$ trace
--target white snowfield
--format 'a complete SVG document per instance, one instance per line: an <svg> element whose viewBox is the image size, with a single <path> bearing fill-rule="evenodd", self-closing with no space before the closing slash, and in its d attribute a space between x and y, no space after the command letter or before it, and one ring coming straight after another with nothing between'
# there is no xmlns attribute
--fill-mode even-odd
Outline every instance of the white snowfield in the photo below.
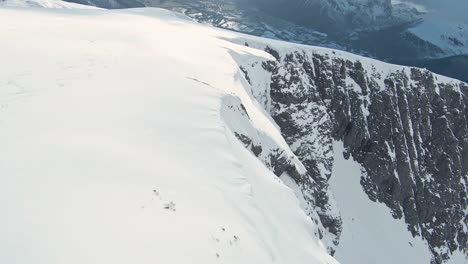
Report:
<svg viewBox="0 0 468 264"><path fill-rule="evenodd" d="M156 9L118 11L50 9L21 10L5 8L0 10L0 209L0 263L16 264L199 263L239 263L330 264L337 263L326 251L318 238L313 235L314 224L303 212L292 190L287 187L236 139L221 116L222 103L227 97L240 97L256 127L281 144L285 144L278 131L245 91L245 80L240 80L239 67L231 55L240 54L263 57L267 54L221 39L236 36L231 33L196 24L176 14Z"/></svg>

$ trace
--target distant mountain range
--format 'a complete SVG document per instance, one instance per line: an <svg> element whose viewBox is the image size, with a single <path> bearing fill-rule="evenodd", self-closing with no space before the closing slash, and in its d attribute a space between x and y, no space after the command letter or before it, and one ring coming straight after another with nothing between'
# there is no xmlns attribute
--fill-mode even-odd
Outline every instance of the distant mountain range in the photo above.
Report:
<svg viewBox="0 0 468 264"><path fill-rule="evenodd" d="M463 80L468 82L468 71L461 70L448 72L442 69L447 68L468 69L468 65L463 57L468 53L468 19L461 10L468 10L468 1L458 0L447 0L443 4L430 0L409 1L391 0L246 0L66 0L73 2L107 8L152 7L160 7L183 13L202 23L207 23L220 27L254 35L310 45L316 45L344 50L390 62L425 67L439 73Z"/></svg>

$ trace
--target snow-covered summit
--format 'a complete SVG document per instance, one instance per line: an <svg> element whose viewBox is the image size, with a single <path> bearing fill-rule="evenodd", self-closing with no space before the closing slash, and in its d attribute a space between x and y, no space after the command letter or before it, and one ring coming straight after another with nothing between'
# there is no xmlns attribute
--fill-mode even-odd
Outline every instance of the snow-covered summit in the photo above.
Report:
<svg viewBox="0 0 468 264"><path fill-rule="evenodd" d="M230 33L199 25L168 11L152 9L115 11L93 10L62 11L57 9L43 10L0 9L0 30L2 37L0 44L0 142L0 206L2 213L0 220L0 263L140 263L303 263L336 264L315 233L318 226L302 211L295 195L238 140L228 124L244 125L279 148L286 149L287 145L271 121L250 96L233 54L243 54L263 59L271 57L267 54L222 39L237 37Z"/></svg>

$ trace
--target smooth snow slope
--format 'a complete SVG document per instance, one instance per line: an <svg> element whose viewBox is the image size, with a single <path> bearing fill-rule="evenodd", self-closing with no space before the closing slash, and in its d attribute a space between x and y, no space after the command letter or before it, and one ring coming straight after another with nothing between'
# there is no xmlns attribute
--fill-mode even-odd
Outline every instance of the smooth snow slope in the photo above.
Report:
<svg viewBox="0 0 468 264"><path fill-rule="evenodd" d="M362 167L351 158L347 161L343 156L343 143L334 141L334 161L333 174L330 180L330 186L340 210L343 222L343 230L335 256L341 263L362 264L431 263L431 254L426 242L419 237L412 237L403 220L397 220L390 217L390 210L384 204L372 202L364 192L360 183L360 178ZM460 251L456 251L445 264L463 264L468 260Z"/></svg>
<svg viewBox="0 0 468 264"><path fill-rule="evenodd" d="M344 263L374 264L375 263L383 264L406 263L430 263L431 259L431 254L426 243L419 237L413 238L407 228L406 224L401 220L396 220L391 217L390 210L383 204L372 202L363 190L360 182L361 166L351 158L347 161L343 156L343 143L334 142L334 161L333 174L330 180L330 186L332 190L339 207L343 222L343 229L340 244L337 249L336 258Z"/></svg>
<svg viewBox="0 0 468 264"><path fill-rule="evenodd" d="M246 93L238 66L231 56L235 53L268 56L264 53L223 40L236 37L230 33L195 24L173 13L157 9L115 11L97 10L24 10L0 8L0 147L0 209L0 263L18 264L165 263L308 263L338 263L325 250L318 238L313 235L314 224L302 211L294 194L255 158L234 136L219 113L225 98L240 97L254 123L280 143L285 144L269 120Z"/></svg>

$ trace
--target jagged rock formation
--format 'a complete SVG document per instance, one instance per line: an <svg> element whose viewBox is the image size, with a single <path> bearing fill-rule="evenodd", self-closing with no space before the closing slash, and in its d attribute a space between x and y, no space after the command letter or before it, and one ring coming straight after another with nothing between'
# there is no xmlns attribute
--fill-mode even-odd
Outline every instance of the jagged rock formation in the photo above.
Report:
<svg viewBox="0 0 468 264"><path fill-rule="evenodd" d="M383 64L364 58L305 48L287 51L258 45L277 59L262 63L263 69L271 73L270 98L270 112L292 150L302 162L318 187L307 190L314 198L323 225L332 233L339 235L340 223L327 218L328 182L333 164L333 140L343 140L347 157L351 156L363 166L361 184L370 200L386 203L395 218L403 218L413 236L420 236L428 242L435 263L441 263L450 257L451 252L458 250L466 253L468 249L468 209L467 205L468 159L468 84L436 75L426 70ZM258 66L253 65L243 65L245 73ZM295 177L299 185L303 179Z"/></svg>

